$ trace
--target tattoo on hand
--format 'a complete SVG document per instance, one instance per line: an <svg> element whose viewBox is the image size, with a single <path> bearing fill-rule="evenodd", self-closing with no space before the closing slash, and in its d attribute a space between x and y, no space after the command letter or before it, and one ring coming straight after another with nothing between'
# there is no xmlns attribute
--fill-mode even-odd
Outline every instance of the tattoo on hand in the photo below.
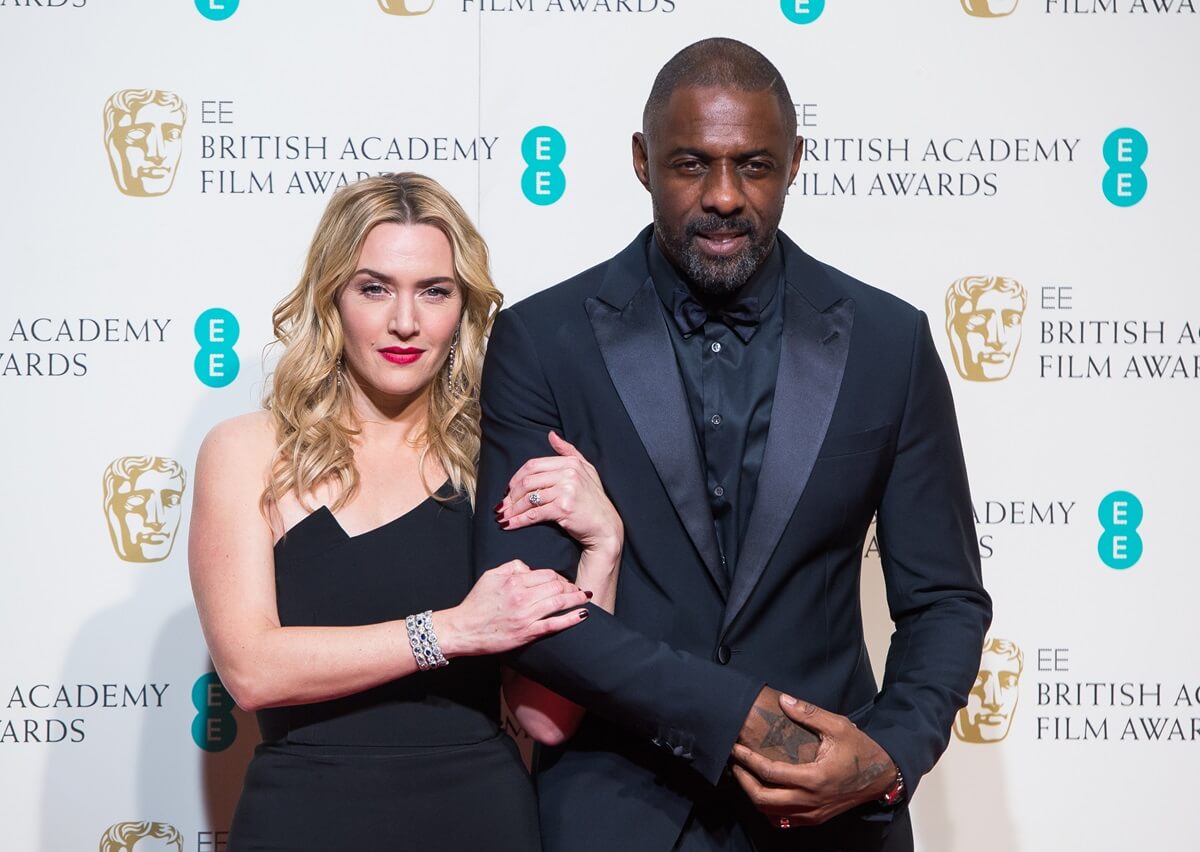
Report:
<svg viewBox="0 0 1200 852"><path fill-rule="evenodd" d="M815 760L819 738L816 734L794 722L784 714L756 707L756 711L767 722L768 728L758 746L758 751L769 758L794 764L809 763Z"/></svg>
<svg viewBox="0 0 1200 852"><path fill-rule="evenodd" d="M845 793L863 791L877 779L888 771L886 764L877 762L868 764L864 769L861 765L859 756L855 755L854 759L855 773L844 780L840 786L840 792Z"/></svg>

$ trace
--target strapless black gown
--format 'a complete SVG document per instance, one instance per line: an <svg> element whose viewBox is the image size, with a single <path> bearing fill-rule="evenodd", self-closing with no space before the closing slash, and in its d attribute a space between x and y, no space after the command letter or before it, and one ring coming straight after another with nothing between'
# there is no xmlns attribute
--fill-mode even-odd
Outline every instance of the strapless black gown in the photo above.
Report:
<svg viewBox="0 0 1200 852"><path fill-rule="evenodd" d="M229 836L228 852L328 852L505 850L533 852L540 849L534 790L515 745L499 726L499 669L492 658L457 658L447 667L406 677L353 696L327 702L265 710L257 714L263 740L250 763ZM471 507L464 498L444 502L429 499L394 522L350 538L327 509L321 508L296 525L274 548L279 617L283 626L349 626L392 620L429 609L443 609L459 604L473 584L470 556Z"/></svg>

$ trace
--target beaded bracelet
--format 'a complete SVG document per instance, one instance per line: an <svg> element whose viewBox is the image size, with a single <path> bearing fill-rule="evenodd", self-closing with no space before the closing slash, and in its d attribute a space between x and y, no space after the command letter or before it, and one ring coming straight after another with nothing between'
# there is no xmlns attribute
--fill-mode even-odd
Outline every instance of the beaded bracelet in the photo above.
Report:
<svg viewBox="0 0 1200 852"><path fill-rule="evenodd" d="M419 669L423 671L447 666L449 662L442 653L432 623L432 611L428 610L421 613L407 616L405 622L412 652Z"/></svg>

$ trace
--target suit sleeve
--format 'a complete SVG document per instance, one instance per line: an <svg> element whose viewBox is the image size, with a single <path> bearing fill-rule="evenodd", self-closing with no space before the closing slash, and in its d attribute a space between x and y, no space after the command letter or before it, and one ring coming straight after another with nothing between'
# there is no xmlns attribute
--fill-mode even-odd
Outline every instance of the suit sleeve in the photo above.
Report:
<svg viewBox="0 0 1200 852"><path fill-rule="evenodd" d="M686 761L711 783L717 783L744 721L763 683L741 672L680 651L641 635L602 610L590 605L590 617L578 625L513 652L509 662L514 668L597 714L622 725ZM580 554L574 542L557 527L549 524L505 532L496 525L489 509L503 497L510 477L528 459L552 454L546 433L562 429L559 410L539 362L537 350L520 317L509 309L497 316L486 357L482 384L482 437L477 504L487 508L476 512L474 534L476 574L512 559L521 559L533 568L553 568L573 578ZM572 388L569 392L587 394L587 388Z"/></svg>
<svg viewBox="0 0 1200 852"><path fill-rule="evenodd" d="M955 713L964 705L977 673L984 637L991 620L991 601L982 584L980 558L961 443L949 383L934 346L925 314L918 315L905 408L898 435L895 460L877 514L877 528L889 608L896 626L888 653L882 686L872 716L863 729L889 753L903 774L909 791L931 769L947 746Z"/></svg>

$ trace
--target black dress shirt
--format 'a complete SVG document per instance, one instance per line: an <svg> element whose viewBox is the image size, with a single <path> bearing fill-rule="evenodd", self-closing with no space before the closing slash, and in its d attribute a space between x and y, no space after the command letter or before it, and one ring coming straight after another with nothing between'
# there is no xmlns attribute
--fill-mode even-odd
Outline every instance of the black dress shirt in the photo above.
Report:
<svg viewBox="0 0 1200 852"><path fill-rule="evenodd" d="M777 242L761 267L731 299L757 298L761 320L747 342L714 311L695 332L685 334L673 316L677 290L689 291L686 283L652 238L648 258L652 281L660 296L705 467L708 498L727 576L732 578L753 505L769 429L780 354L783 324L782 273L782 250Z"/></svg>

